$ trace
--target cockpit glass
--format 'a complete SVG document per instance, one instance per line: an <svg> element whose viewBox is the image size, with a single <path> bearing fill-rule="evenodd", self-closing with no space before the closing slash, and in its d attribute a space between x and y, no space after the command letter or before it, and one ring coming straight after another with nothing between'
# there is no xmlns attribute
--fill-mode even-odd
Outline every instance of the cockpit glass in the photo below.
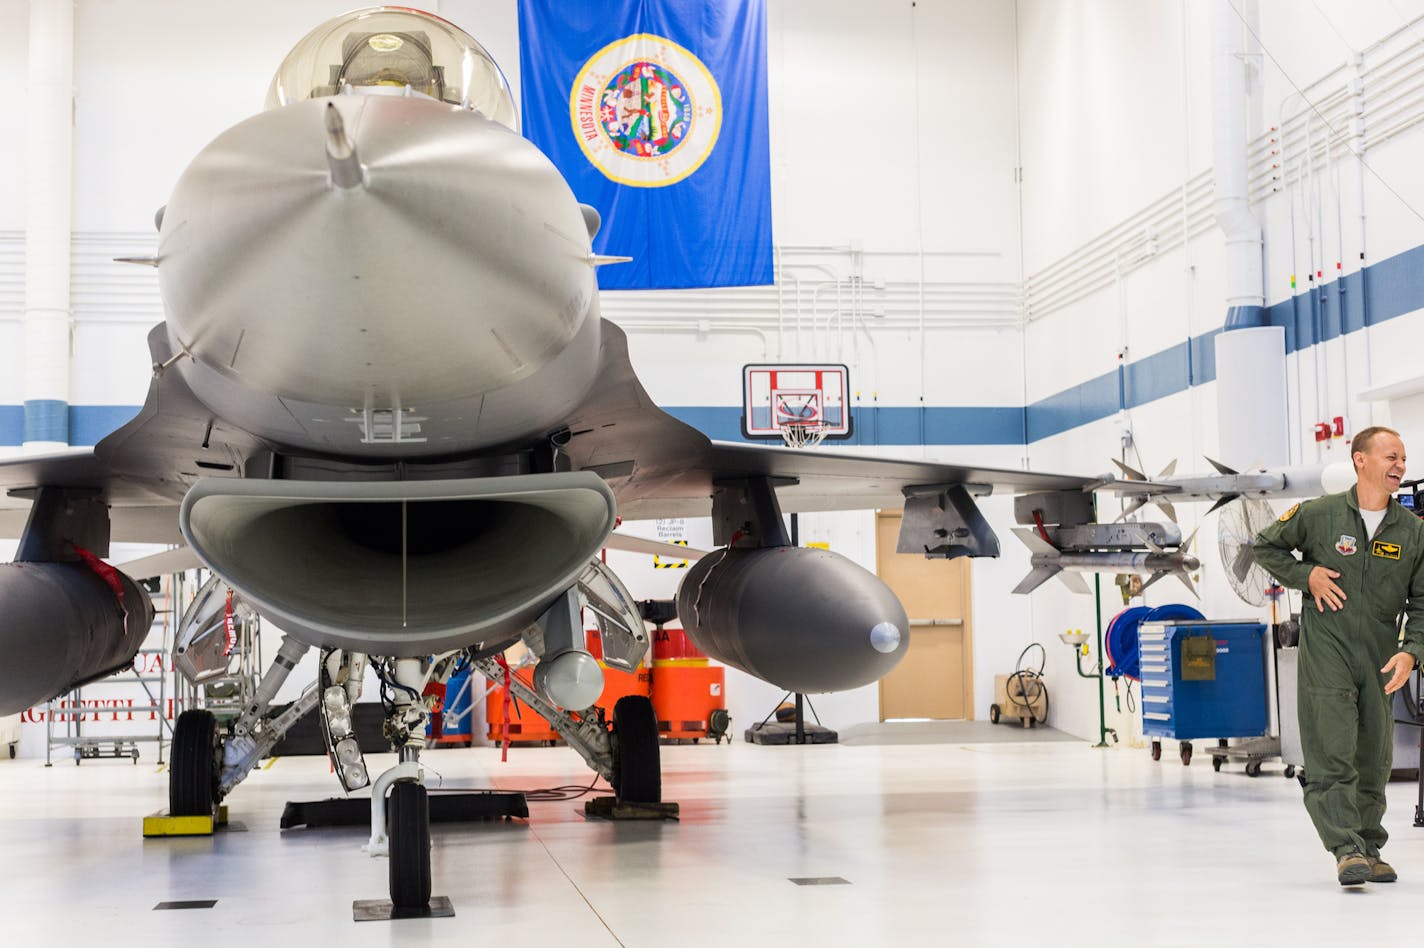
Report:
<svg viewBox="0 0 1424 948"><path fill-rule="evenodd" d="M494 60L480 44L458 28L437 16L405 8L373 7L348 13L322 24L300 41L284 60L270 85L266 106L270 109L309 99L348 93L422 96L478 112L517 131L518 119L508 85Z"/></svg>

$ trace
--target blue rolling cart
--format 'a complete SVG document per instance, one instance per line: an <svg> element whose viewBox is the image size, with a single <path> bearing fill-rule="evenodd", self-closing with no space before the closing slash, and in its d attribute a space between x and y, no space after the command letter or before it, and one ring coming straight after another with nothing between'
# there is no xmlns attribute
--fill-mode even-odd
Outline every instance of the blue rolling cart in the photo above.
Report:
<svg viewBox="0 0 1424 948"><path fill-rule="evenodd" d="M1160 760L1162 738L1179 740L1182 764L1190 764L1193 739L1217 738L1219 743L1213 751L1213 767L1219 769L1226 755L1228 738L1265 738L1269 730L1266 624L1245 621L1168 621L1143 624L1139 632L1141 663L1141 711L1144 736L1152 738L1152 757ZM1272 739L1273 747L1258 745L1242 749L1250 776L1259 774L1261 761L1280 752ZM1183 661L1183 650L1188 640L1208 639L1214 643L1208 660Z"/></svg>

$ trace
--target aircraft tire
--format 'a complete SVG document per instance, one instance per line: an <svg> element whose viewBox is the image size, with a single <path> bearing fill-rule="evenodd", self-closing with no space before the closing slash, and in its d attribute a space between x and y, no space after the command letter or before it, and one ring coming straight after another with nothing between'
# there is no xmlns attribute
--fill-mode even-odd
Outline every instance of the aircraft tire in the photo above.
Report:
<svg viewBox="0 0 1424 948"><path fill-rule="evenodd" d="M650 698L639 695L627 695L618 700L613 709L613 752L614 791L620 801L635 803L661 803L660 745L656 716Z"/></svg>
<svg viewBox="0 0 1424 948"><path fill-rule="evenodd" d="M399 781L392 786L388 804L389 888L391 901L395 909L422 909L428 906L431 894L431 843L427 787L412 781Z"/></svg>
<svg viewBox="0 0 1424 948"><path fill-rule="evenodd" d="M215 716L208 710L192 709L182 712L175 725L171 749L169 799L169 813L173 816L210 816L219 800L218 785L219 776L217 728Z"/></svg>

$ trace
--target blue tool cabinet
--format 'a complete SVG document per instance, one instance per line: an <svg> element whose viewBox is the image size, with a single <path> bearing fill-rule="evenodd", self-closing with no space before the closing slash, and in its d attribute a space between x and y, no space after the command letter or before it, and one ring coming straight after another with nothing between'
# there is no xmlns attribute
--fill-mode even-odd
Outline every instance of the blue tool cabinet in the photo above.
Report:
<svg viewBox="0 0 1424 948"><path fill-rule="evenodd" d="M1265 624L1238 621L1173 621L1142 624L1139 633L1141 664L1141 710L1144 736L1177 740L1265 736L1269 727L1266 636ZM1206 633L1215 639L1215 679L1207 681L1182 680L1182 641Z"/></svg>

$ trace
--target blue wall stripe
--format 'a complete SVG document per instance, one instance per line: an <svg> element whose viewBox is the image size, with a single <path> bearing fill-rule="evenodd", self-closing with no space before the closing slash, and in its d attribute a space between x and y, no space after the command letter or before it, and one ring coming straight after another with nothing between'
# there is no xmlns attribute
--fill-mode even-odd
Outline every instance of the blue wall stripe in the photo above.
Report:
<svg viewBox="0 0 1424 948"><path fill-rule="evenodd" d="M1265 308L1264 324L1285 327L1287 355L1424 308L1424 246L1420 246L1319 286L1310 280L1306 290ZM1097 377L1027 406L1028 440L1033 442L1112 415L1122 408L1131 408L1215 380L1214 338L1222 329L1216 329L1134 362L1117 372Z"/></svg>
<svg viewBox="0 0 1424 948"><path fill-rule="evenodd" d="M67 405L68 443L75 446L92 446L108 434L136 416L140 410L140 406L76 405ZM17 446L23 444L25 437L25 406L0 405L0 446ZM52 402L64 406L65 402ZM66 440L62 438L46 440Z"/></svg>
<svg viewBox="0 0 1424 948"><path fill-rule="evenodd" d="M0 445L8 446L21 444L23 440L24 414L23 407L18 405L0 405Z"/></svg>
<svg viewBox="0 0 1424 948"><path fill-rule="evenodd" d="M861 406L853 407L853 436L835 443L850 445L917 445L922 444L977 445L1024 444L1025 411L1017 406L949 407ZM765 439L748 439L742 436L742 409L738 407L708 406L662 406L663 410L716 440L750 443L765 443Z"/></svg>
<svg viewBox="0 0 1424 948"><path fill-rule="evenodd" d="M140 406L101 406L71 406L69 416L71 444L83 446L93 445L110 433L134 418L140 410Z"/></svg>

